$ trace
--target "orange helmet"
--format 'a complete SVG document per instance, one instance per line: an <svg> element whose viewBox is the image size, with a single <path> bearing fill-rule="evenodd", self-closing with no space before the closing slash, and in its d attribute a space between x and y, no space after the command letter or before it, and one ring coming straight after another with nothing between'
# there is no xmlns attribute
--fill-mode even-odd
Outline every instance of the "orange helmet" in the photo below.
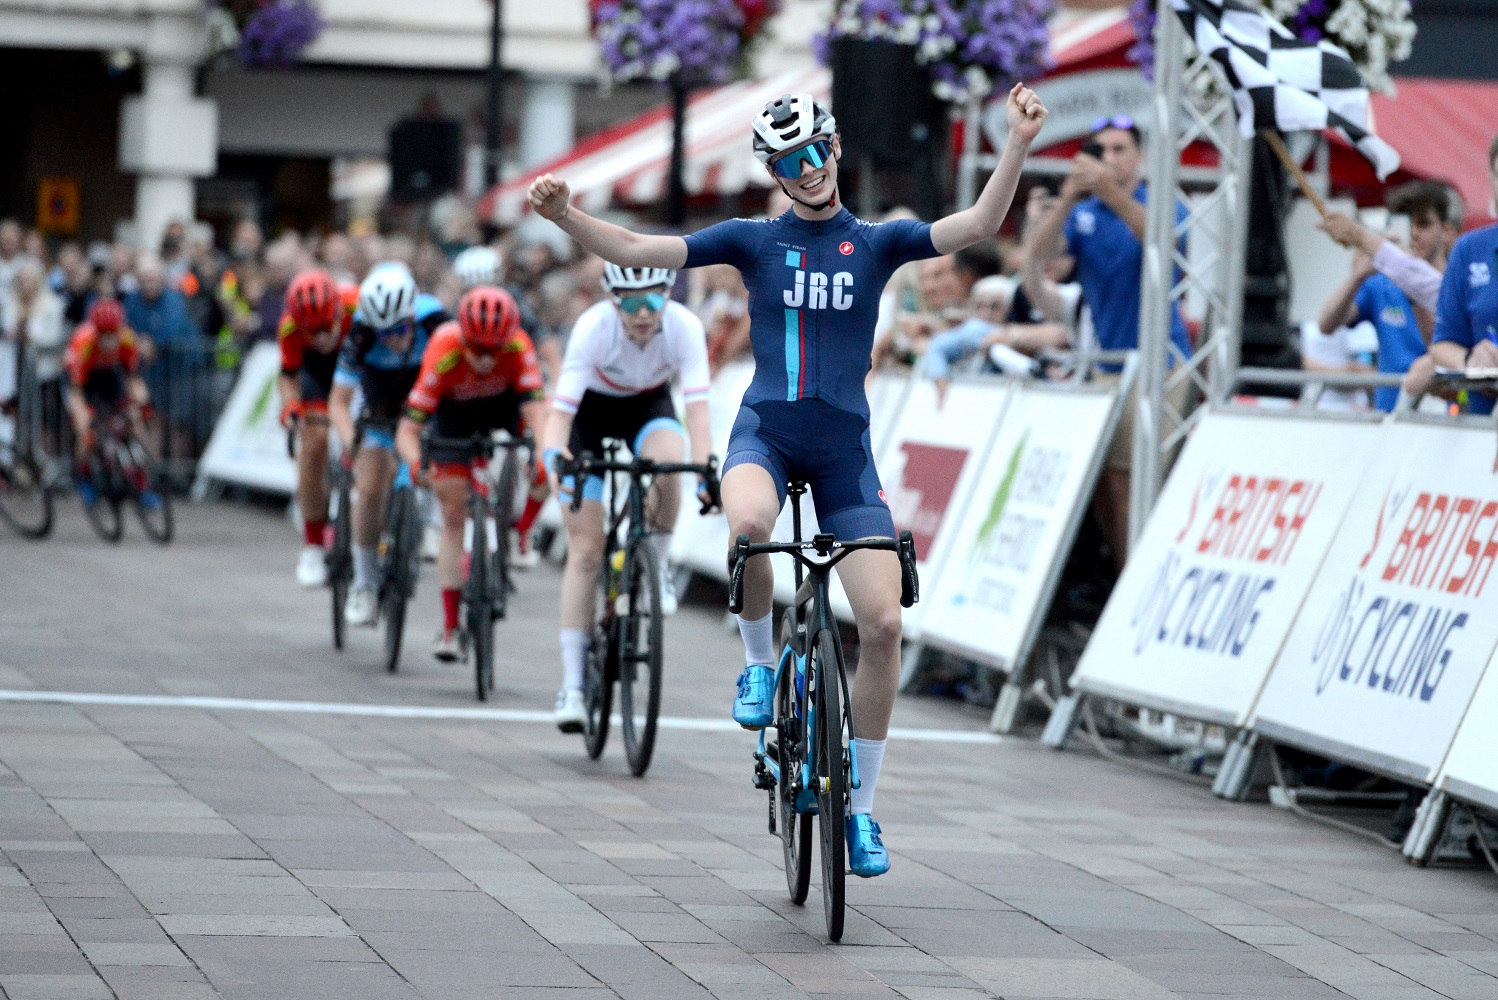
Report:
<svg viewBox="0 0 1498 1000"><path fill-rule="evenodd" d="M495 349L512 337L519 328L519 308L510 293L496 287L478 287L465 294L458 305L458 317L464 341L471 347L488 350Z"/></svg>
<svg viewBox="0 0 1498 1000"><path fill-rule="evenodd" d="M109 334L118 331L125 323L124 312L119 302L114 299L100 299L91 306L88 318L95 331L101 334Z"/></svg>
<svg viewBox="0 0 1498 1000"><path fill-rule="evenodd" d="M332 277L325 271L320 269L305 272L297 276L288 287L285 299L285 307L292 320L299 326L308 330L322 330L333 326L339 301L338 291Z"/></svg>

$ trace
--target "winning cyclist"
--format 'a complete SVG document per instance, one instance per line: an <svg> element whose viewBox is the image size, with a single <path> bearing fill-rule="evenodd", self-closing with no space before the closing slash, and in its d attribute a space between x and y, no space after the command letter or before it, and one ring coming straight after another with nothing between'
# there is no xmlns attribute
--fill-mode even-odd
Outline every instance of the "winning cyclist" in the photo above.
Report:
<svg viewBox="0 0 1498 1000"><path fill-rule="evenodd" d="M623 268L606 262L601 283L611 299L594 304L577 319L567 346L544 442L546 466L554 472L559 457L588 451L600 457L604 437L624 439L634 454L665 463L681 463L685 443L670 389L671 379L680 376L686 408L686 424L694 463L706 463L712 446L707 401L709 375L704 326L691 311L668 298L676 276L674 270L651 267ZM604 480L591 475L582 486L584 501L577 513L563 503L563 522L569 541L562 585L560 642L564 681L556 703L556 723L563 732L581 732L586 718L583 696L585 660L592 629L595 593L605 547ZM656 479L649 502L652 538L663 572L680 503L680 488L675 476ZM662 579L662 614L674 613L677 601L669 583ZM570 501L574 482L559 483L559 495Z"/></svg>
<svg viewBox="0 0 1498 1000"><path fill-rule="evenodd" d="M378 574L376 549L383 526L385 506L398 467L393 454L395 428L416 377L431 334L450 318L435 296L419 293L414 278L404 264L389 261L373 268L360 286L358 308L338 359L329 406L330 418L348 455L359 446L353 465L356 500L352 512L354 579L345 609L348 622L357 625L373 625L376 619ZM356 429L351 407L355 387L362 389L364 429L362 441L356 441Z"/></svg>
<svg viewBox="0 0 1498 1000"><path fill-rule="evenodd" d="M879 297L892 271L907 261L949 254L995 234L1009 209L1025 157L1048 112L1033 92L1018 84L1008 94L1009 142L975 205L931 224L906 220L875 224L856 219L841 204L837 187L840 143L833 117L807 94L785 95L767 105L753 121L753 149L793 204L785 214L767 221L729 220L687 237L642 235L592 217L570 204L569 186L549 174L534 180L528 195L533 208L589 250L622 266L676 268L725 263L737 266L750 290L751 337L757 368L730 437L722 491L732 537L744 533L755 543L768 540L791 477L805 478L812 488L819 525L844 540L895 534L871 455L868 405L864 391ZM850 871L867 878L888 871L889 860L871 811L898 682L901 624L899 558L893 551L850 552L838 570L858 624L861 652L851 706L861 785L852 791L847 828ZM746 567L741 628L748 664L739 680L733 718L748 729L762 728L772 722L772 689L776 648L771 616L773 577L769 559L757 558Z"/></svg>
<svg viewBox="0 0 1498 1000"><path fill-rule="evenodd" d="M412 470L422 468L421 430L430 418L437 438L467 438L501 428L519 434L521 421L535 432L546 418L543 382L533 344L520 325L518 306L502 288L480 287L469 292L459 301L457 322L447 322L434 333L422 359L420 374L408 397L406 413L396 432L396 451ZM458 660L460 651L457 635L463 575L463 541L472 456L467 451L430 447L426 456L432 470L433 487L444 520L437 564L445 623L434 644L433 655L444 663Z"/></svg>
<svg viewBox="0 0 1498 1000"><path fill-rule="evenodd" d="M303 587L320 587L326 582L326 557L323 541L329 502L329 487L327 479L328 403L341 344L350 327L358 304L358 286L338 286L325 270L313 270L297 275L288 288L278 332L281 356L280 392L283 403L281 422L285 427L298 420L298 502L304 521L304 547L297 566L296 578Z"/></svg>
<svg viewBox="0 0 1498 1000"><path fill-rule="evenodd" d="M139 373L140 349L135 333L126 325L123 309L116 299L100 299L91 306L87 320L78 326L70 340L65 355L65 366L69 381L67 402L78 446L78 488L81 499L91 505L97 496L89 464L97 445L94 427L96 415L124 412L133 423L136 436L145 441L141 413L149 404L149 393Z"/></svg>
<svg viewBox="0 0 1498 1000"><path fill-rule="evenodd" d="M539 330L539 319L512 290L505 289L501 281L502 257L493 247L480 245L467 248L458 254L453 262L453 269L465 293L477 288L501 288L508 292L518 308L519 324L523 331ZM549 494L546 471L538 466L523 509L512 530L512 542L508 549L510 566L519 569L531 569L539 562L539 555L531 546L530 534ZM532 433L538 433L541 428L535 427Z"/></svg>

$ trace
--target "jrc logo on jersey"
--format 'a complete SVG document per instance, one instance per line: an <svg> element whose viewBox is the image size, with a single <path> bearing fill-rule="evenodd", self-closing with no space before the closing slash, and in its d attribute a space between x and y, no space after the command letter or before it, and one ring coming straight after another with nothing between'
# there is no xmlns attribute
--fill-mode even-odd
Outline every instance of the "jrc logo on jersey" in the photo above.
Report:
<svg viewBox="0 0 1498 1000"><path fill-rule="evenodd" d="M783 293L785 307L795 309L804 308L814 310L825 309L828 305L828 276L821 272L810 272L808 281L808 272L797 270L794 274L794 286ZM831 278L831 308L838 310L849 310L853 303L850 291L853 284L853 275L848 272L837 272Z"/></svg>

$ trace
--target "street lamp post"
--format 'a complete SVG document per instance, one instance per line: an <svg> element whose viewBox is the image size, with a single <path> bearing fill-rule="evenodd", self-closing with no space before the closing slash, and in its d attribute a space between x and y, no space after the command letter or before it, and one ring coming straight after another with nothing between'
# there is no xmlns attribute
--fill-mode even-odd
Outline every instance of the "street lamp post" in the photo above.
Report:
<svg viewBox="0 0 1498 1000"><path fill-rule="evenodd" d="M671 226L678 229L684 225L686 217L686 195L684 179L684 132L687 107L688 87L682 73L679 69L671 77L671 87L673 112L672 125L672 140L667 207L667 222Z"/></svg>
<svg viewBox="0 0 1498 1000"><path fill-rule="evenodd" d="M503 11L503 0L490 0L493 7L490 37L490 58L488 70L487 116L486 123L486 150L484 174L486 188L499 184L502 159L503 129L503 74L502 51L504 34Z"/></svg>

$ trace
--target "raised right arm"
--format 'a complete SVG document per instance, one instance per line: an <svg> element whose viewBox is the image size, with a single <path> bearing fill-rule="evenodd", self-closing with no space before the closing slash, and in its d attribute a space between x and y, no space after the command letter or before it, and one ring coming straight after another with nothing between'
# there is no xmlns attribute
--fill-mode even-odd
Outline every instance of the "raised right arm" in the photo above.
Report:
<svg viewBox="0 0 1498 1000"><path fill-rule="evenodd" d="M685 265L687 258L686 240L678 236L640 234L611 223L592 217L570 203L570 189L565 182L547 173L535 180L529 188L529 202L539 215L552 221L564 232L587 250L608 261L623 267L649 267L679 269Z"/></svg>

